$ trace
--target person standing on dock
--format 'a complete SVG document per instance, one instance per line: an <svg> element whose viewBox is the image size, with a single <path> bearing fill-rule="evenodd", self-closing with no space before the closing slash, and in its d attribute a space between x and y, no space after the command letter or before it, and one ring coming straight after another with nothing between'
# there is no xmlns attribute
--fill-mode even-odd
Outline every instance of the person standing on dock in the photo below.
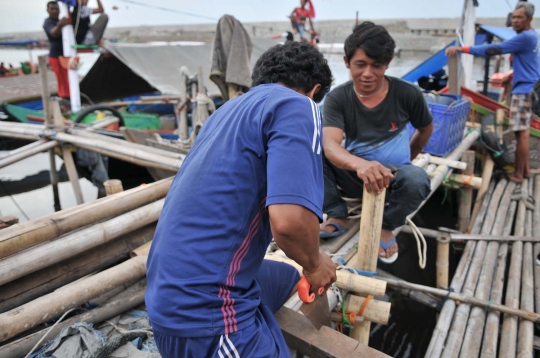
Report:
<svg viewBox="0 0 540 358"><path fill-rule="evenodd" d="M70 94L68 76L67 70L60 65L59 57L63 56L62 28L69 24L69 19L65 17L59 20L59 7L56 1L49 1L47 4L47 11L49 16L44 22L43 27L49 41L49 49L48 62L55 74L57 80L58 96L69 100Z"/></svg>
<svg viewBox="0 0 540 358"><path fill-rule="evenodd" d="M272 236L286 255L302 266L304 275L313 287L327 287L336 280L336 267L328 255L319 252L318 225L322 220L323 182L321 136L321 117L317 105L330 89L332 77L326 58L308 43L288 42L268 49L258 60L252 74L253 87L245 94L229 101L208 118L178 172L167 195L148 257L146 305L158 349L163 357L290 357L290 353L274 315L289 297L300 278L295 268L286 264L263 260Z"/></svg>
<svg viewBox="0 0 540 358"><path fill-rule="evenodd" d="M312 20L315 16L315 10L312 3L312 0L300 0L300 7L296 7L292 12L290 16L293 31L299 35L301 41L308 41L306 36L306 32L312 33L316 33L314 29L313 22ZM310 26L310 30L308 31L306 29L306 22L309 22Z"/></svg>
<svg viewBox="0 0 540 358"><path fill-rule="evenodd" d="M479 56L492 56L509 53L513 55L513 76L512 93L510 107L510 122L516 138L517 143L515 157L515 172L509 176L509 179L520 184L524 178L530 178L529 153L529 128L533 115L533 101L538 100L533 97L538 96L534 92L535 83L540 79L540 35L531 25L533 19L535 8L531 2L519 1L512 15L512 28L518 34L509 40L500 43L467 47L449 47L446 51L448 57L459 52Z"/></svg>
<svg viewBox="0 0 540 358"><path fill-rule="evenodd" d="M386 200L389 204L385 206L379 250L379 260L385 263L392 263L398 258L398 246L392 231L405 224L406 217L415 211L430 192L430 182L424 170L411 164L411 160L417 156L428 141L433 129L431 114L421 91L413 85L396 78L384 75L394 55L395 42L385 28L370 22L364 22L355 28L344 44L344 61L353 79L335 88L325 99L323 113L323 134L325 189L323 210L329 217L320 227L320 237L324 239L338 236L344 233L349 226L347 204L341 196L338 186L351 198L362 198L364 185L368 192L379 193L388 188ZM417 130L411 139L406 125L410 122ZM345 148L341 144L345 137Z"/></svg>

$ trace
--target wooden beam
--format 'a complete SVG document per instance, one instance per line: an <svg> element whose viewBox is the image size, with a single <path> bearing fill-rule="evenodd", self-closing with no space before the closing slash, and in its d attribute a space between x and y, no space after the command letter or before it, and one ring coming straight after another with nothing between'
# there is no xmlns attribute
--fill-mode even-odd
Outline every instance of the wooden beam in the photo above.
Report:
<svg viewBox="0 0 540 358"><path fill-rule="evenodd" d="M472 200L473 188L465 188L459 193L459 198L458 225L458 229L462 232L466 232L469 225L471 214L472 204ZM463 176L466 178L471 178L474 174L475 152L470 150L463 152L462 161L465 162L466 166L463 171Z"/></svg>
<svg viewBox="0 0 540 358"><path fill-rule="evenodd" d="M62 146L62 154L66 170L70 181L73 187L74 192L77 203L79 205L84 203L84 201L78 175L74 161L69 147L65 146ZM60 110L60 106L58 101L52 101L51 104L53 114L53 118L54 122L56 128L62 128L64 125L62 118L62 115Z"/></svg>
<svg viewBox="0 0 540 358"><path fill-rule="evenodd" d="M377 358L390 357L387 355L360 343L324 325L320 330L316 330L309 320L303 315L283 306L275 315L288 345L295 350L312 358L348 358L350 357Z"/></svg>
<svg viewBox="0 0 540 358"><path fill-rule="evenodd" d="M356 268L363 271L375 272L377 268L377 262L381 235L386 189L380 194L369 193L364 185L362 201L362 208L360 224L360 230L358 248L358 252L363 254L359 255L356 264ZM370 332L370 322L364 321L359 325L354 327L351 333L351 337L355 339L362 344L368 345Z"/></svg>
<svg viewBox="0 0 540 358"><path fill-rule="evenodd" d="M459 56L456 54L452 56L448 56L448 85L450 94L460 94L459 75Z"/></svg>

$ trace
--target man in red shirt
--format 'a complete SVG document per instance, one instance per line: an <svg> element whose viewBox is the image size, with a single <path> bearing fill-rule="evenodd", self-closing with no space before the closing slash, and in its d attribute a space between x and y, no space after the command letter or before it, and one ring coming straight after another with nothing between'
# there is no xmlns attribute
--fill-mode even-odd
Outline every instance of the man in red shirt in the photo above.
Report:
<svg viewBox="0 0 540 358"><path fill-rule="evenodd" d="M313 25L312 20L315 16L315 11L311 0L300 0L300 6L294 9L290 16L291 22L294 32L299 34L301 41L307 41L305 36L306 30L305 28L306 20L309 20L310 30L310 34L315 32Z"/></svg>

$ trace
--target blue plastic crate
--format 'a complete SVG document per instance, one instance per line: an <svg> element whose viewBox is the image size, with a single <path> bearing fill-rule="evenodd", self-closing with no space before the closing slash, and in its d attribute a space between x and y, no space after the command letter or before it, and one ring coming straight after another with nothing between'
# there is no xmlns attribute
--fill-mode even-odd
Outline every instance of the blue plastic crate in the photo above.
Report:
<svg viewBox="0 0 540 358"><path fill-rule="evenodd" d="M423 152L438 156L445 156L459 145L463 137L464 131L470 110L471 102L463 99L461 96L451 95L442 95L440 96L451 97L454 101L449 105L428 102L428 106L433 116L433 132L428 142L421 152ZM409 122L408 127L411 138L415 131L415 129Z"/></svg>

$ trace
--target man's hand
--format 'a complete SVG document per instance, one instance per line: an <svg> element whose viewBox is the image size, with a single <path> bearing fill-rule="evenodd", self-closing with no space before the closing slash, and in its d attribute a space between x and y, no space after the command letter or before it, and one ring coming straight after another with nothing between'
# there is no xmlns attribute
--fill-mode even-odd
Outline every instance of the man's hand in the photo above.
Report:
<svg viewBox="0 0 540 358"><path fill-rule="evenodd" d="M329 256L323 253L319 253L319 265L313 268L308 269L304 268L303 273L306 278L311 285L313 292L317 290L321 287L328 289L331 284L337 280L336 271L336 266Z"/></svg>
<svg viewBox="0 0 540 358"><path fill-rule="evenodd" d="M456 46L452 46L448 48L447 48L445 52L446 56L452 56L457 54L462 51L461 47Z"/></svg>
<svg viewBox="0 0 540 358"><path fill-rule="evenodd" d="M69 18L65 17L64 16L61 20L60 18L58 25L61 27L63 27L69 24L70 24Z"/></svg>
<svg viewBox="0 0 540 358"><path fill-rule="evenodd" d="M356 170L357 176L363 181L367 191L370 193L380 194L384 189L389 187L390 180L394 177L390 170L378 162L376 161L364 161Z"/></svg>

